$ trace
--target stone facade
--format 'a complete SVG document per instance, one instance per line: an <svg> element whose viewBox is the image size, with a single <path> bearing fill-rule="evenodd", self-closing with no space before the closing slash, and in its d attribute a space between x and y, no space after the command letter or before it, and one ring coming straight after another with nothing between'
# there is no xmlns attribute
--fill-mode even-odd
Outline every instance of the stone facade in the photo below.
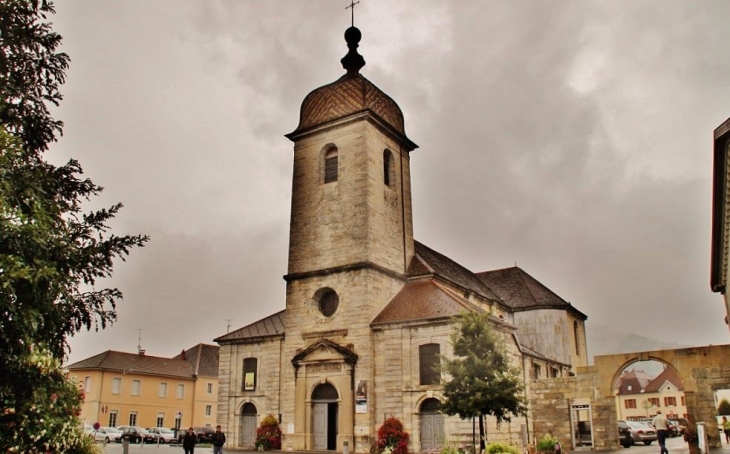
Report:
<svg viewBox="0 0 730 454"><path fill-rule="evenodd" d="M432 377L431 361L440 361L438 354L451 355L452 316L467 310L489 313L516 366L540 364L544 371L558 371L558 377L569 374L572 344L571 315L583 322L586 317L554 294L550 304L560 331L545 332L536 317L543 305L535 301L526 302L518 319L513 304L494 293L482 277L414 240L411 199L410 153L417 147L405 134L402 111L393 100L352 68L346 66L347 74L331 84L315 89L303 101L299 128L286 136L294 142L294 155L288 271L286 277L286 310L215 339L221 345L219 421L237 447L252 448L251 423L271 413L280 419L284 450L318 450L372 452L377 431L386 417L398 417L411 435L409 451L424 451L448 444L464 446L474 442L473 423L437 413L437 403L443 401L441 381ZM531 426L529 418L516 417L498 427L487 417L488 440L504 441L523 447ZM535 345L523 345L517 332L534 341ZM359 31L347 39L352 54L354 38ZM581 329L579 342L585 346L585 332ZM554 352L544 348L559 343ZM535 281L534 288L547 289Z"/></svg>

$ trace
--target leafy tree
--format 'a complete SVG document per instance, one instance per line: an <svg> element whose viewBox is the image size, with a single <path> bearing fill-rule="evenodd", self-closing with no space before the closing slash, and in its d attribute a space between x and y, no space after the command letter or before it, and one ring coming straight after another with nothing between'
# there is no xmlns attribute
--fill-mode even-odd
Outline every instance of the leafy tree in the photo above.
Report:
<svg viewBox="0 0 730 454"><path fill-rule="evenodd" d="M145 235L119 236L109 233L108 223L120 210L121 204L88 213L82 212L82 204L103 190L90 180L80 178L83 172L79 163L73 159L59 168L45 161L43 154L62 131L63 124L50 116L47 103L57 104L62 98L57 88L64 82L69 60L65 54L56 52L62 38L53 32L46 16L55 12L48 0L8 0L0 2L0 402L3 419L0 429L0 452L39 452L37 441L54 439L54 434L48 433L28 445L10 445L30 440L24 434L33 434L34 423L41 427L57 412L79 407L81 396L71 392L59 381L60 365L68 350L68 338L82 329L104 328L116 319L116 302L123 296L118 289L96 288L97 280L113 275L113 259L125 257L133 247L143 246L149 239ZM39 356L58 363L57 370L50 366L41 367ZM57 397L51 408L44 399L55 393ZM75 452L69 448L49 448L50 452ZM56 426L46 424L45 430L65 433Z"/></svg>
<svg viewBox="0 0 730 454"><path fill-rule="evenodd" d="M463 419L479 417L481 448L484 449L485 437L482 416L491 415L495 417L498 425L505 421L510 421L512 415L524 415L526 411L523 386L518 368L512 366L505 344L493 330L487 313L465 312L454 317L454 329L450 336L455 358L442 357L442 369L451 378L443 383L445 400L441 406L442 411L449 415L457 415Z"/></svg>
<svg viewBox="0 0 730 454"><path fill-rule="evenodd" d="M726 399L722 399L719 404L718 407L718 415L723 415L730 416L730 402Z"/></svg>

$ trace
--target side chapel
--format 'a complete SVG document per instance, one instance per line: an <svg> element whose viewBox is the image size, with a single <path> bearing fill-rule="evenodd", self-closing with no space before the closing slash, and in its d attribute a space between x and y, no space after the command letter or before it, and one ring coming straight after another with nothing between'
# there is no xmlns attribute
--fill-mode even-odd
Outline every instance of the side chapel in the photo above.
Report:
<svg viewBox="0 0 730 454"><path fill-rule="evenodd" d="M451 317L463 311L489 312L495 330L502 335L515 363L522 369L528 394L530 379L566 376L587 363L584 314L518 267L475 273L413 239L410 154L418 146L406 136L403 113L394 100L359 73L366 63L357 50L362 32L352 26L344 33L349 51L341 61L346 73L334 82L315 89L302 101L299 126L286 136L294 143L293 185L285 310L214 339L220 346L218 420L228 435L230 447L251 448L255 443L255 431L262 418L270 414L278 418L282 432L282 450L343 451L370 452L381 424L390 415L401 420L410 436L409 452L428 451L444 444L470 445L473 437L472 421L439 414L437 405L442 399L441 377L433 370L441 355L450 355ZM521 446L534 438L529 414L498 427L487 417L489 441L504 440Z"/></svg>

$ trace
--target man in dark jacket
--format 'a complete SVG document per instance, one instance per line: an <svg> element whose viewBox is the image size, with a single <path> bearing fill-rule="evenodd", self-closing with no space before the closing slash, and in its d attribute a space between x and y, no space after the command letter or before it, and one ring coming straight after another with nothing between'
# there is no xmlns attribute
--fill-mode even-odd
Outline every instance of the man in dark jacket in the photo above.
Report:
<svg viewBox="0 0 730 454"><path fill-rule="evenodd" d="M194 448L197 442L197 437L192 427L190 427L184 436L182 441L185 454L194 454Z"/></svg>
<svg viewBox="0 0 730 454"><path fill-rule="evenodd" d="M217 425L216 430L211 437L211 441L213 445L213 454L223 454L223 445L225 444L226 440L225 434L221 430L221 425Z"/></svg>

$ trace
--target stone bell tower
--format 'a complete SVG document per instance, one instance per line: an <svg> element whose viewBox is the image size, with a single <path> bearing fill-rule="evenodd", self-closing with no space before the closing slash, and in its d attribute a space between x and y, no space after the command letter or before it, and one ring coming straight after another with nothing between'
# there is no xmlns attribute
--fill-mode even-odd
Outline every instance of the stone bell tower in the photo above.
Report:
<svg viewBox="0 0 730 454"><path fill-rule="evenodd" d="M414 253L409 155L417 146L405 134L403 115L396 102L359 73L365 62L357 50L362 35L357 28L351 27L344 33L349 51L341 61L346 73L336 81L308 93L301 106L300 121L296 130L285 136L294 142L294 161L286 306L285 343L282 361L282 419L284 431L284 449L305 450L342 450L345 442L355 451L369 450L367 434L374 427L375 409L368 404L367 391L358 393L357 410L355 404L356 389L370 390L375 380L370 322L404 284L406 268Z"/></svg>

